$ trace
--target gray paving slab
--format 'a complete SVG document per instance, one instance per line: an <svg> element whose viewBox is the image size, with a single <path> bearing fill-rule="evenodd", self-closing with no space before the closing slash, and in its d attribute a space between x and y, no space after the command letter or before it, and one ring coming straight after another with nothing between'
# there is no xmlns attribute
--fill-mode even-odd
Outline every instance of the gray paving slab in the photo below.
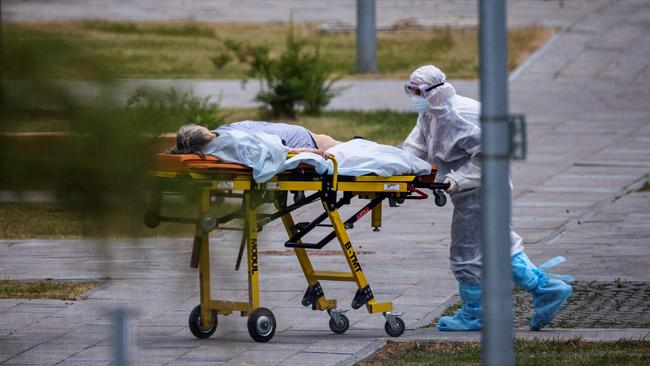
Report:
<svg viewBox="0 0 650 366"><path fill-rule="evenodd" d="M22 365L29 364L55 364L64 360L78 352L78 349L74 348L67 348L56 345L41 344L12 357L2 363L8 364Z"/></svg>

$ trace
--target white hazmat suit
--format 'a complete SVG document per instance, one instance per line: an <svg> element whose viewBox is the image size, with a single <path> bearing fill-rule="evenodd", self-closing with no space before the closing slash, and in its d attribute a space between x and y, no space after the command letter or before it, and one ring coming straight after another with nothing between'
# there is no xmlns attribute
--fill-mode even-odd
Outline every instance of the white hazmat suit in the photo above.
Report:
<svg viewBox="0 0 650 366"><path fill-rule="evenodd" d="M480 206L479 189L481 180L480 163L480 103L472 99L457 95L453 86L446 82L446 76L438 69L430 64L416 69L412 74L408 86L412 86L421 96L413 95L414 103L419 98L425 98L428 104L426 110L418 115L417 123L403 144L404 149L421 158L437 165L439 171L437 180L449 182L455 189L449 190L454 209L451 228L450 260L451 268L457 280L462 283L479 284L481 277L481 248L479 235L480 219ZM511 230L512 256L523 251L522 238Z"/></svg>
<svg viewBox="0 0 650 366"><path fill-rule="evenodd" d="M452 270L459 284L459 292L463 305L454 316L444 316L439 319L437 329L444 331L475 331L481 329L481 250L479 230L480 224L480 144L481 132L479 120L480 116L480 105L477 101L457 95L453 86L446 82L446 76L434 66L428 65L415 70L405 88L406 93L413 95L412 105L419 113L416 126L403 144L404 149L438 166L440 180L451 184L447 190L454 206L451 231L450 260ZM538 330L550 323L572 292L572 287L561 280L572 281L571 277L546 273L547 269L563 261L564 257L556 257L538 267L531 262L523 251L522 238L511 230L511 245L513 282L532 295L534 314L531 320L531 330Z"/></svg>

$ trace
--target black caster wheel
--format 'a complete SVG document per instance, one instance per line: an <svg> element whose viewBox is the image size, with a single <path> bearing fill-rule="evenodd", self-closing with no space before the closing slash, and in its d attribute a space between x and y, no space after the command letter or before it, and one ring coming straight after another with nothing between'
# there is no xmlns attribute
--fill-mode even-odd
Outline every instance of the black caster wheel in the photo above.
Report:
<svg viewBox="0 0 650 366"><path fill-rule="evenodd" d="M212 320L209 326L205 327L201 325L201 309L199 304L191 312L189 318L189 327L192 334L196 337L200 339L204 339L210 337L216 331L218 323L217 312L216 310L211 310Z"/></svg>
<svg viewBox="0 0 650 366"><path fill-rule="evenodd" d="M350 322L349 324L349 320L345 315L341 314L337 316L340 318L338 322L333 318L330 318L329 325L331 331L337 334L342 334L346 332L349 328Z"/></svg>
<svg viewBox="0 0 650 366"><path fill-rule="evenodd" d="M272 312L266 308L261 307L254 310L250 315L247 322L247 327L250 335L255 341L263 343L272 339L276 329L276 321Z"/></svg>
<svg viewBox="0 0 650 366"><path fill-rule="evenodd" d="M388 335L392 337L398 337L402 335L404 333L405 329L405 324L404 322L401 318L397 317L395 319L396 323L396 327L393 327L390 322L386 321L385 326L385 330Z"/></svg>
<svg viewBox="0 0 650 366"><path fill-rule="evenodd" d="M205 233L207 233L211 231L216 228L217 224L217 220L215 216L211 214L202 214L200 218L200 224L201 230Z"/></svg>
<svg viewBox="0 0 650 366"><path fill-rule="evenodd" d="M434 200L436 205L440 207L442 207L446 205L447 199L445 195L441 192L434 192Z"/></svg>
<svg viewBox="0 0 650 366"><path fill-rule="evenodd" d="M143 217L143 221L145 226L152 229L158 227L160 223L160 220L158 215L157 212L150 208L145 210Z"/></svg>
<svg viewBox="0 0 650 366"><path fill-rule="evenodd" d="M302 301L301 299L301 304L304 306L308 306L312 304L314 302L309 299L305 297L303 297Z"/></svg>

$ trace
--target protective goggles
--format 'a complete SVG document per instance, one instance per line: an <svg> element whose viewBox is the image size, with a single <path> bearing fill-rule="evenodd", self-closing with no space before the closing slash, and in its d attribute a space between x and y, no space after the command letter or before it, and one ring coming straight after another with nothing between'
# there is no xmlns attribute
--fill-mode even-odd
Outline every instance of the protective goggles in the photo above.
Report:
<svg viewBox="0 0 650 366"><path fill-rule="evenodd" d="M404 89L407 95L412 95L424 97L426 96L428 92L444 84L444 82L431 86L428 84L419 84L412 82L408 82L404 85Z"/></svg>

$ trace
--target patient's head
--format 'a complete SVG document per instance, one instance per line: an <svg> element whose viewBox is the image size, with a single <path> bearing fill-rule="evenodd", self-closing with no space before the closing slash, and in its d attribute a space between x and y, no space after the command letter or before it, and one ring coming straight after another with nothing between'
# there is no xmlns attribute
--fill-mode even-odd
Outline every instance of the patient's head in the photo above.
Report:
<svg viewBox="0 0 650 366"><path fill-rule="evenodd" d="M171 152L177 154L183 154L198 153L211 141L218 136L217 134L212 132L205 127L194 124L187 124L179 128L176 135L176 146L171 149Z"/></svg>

